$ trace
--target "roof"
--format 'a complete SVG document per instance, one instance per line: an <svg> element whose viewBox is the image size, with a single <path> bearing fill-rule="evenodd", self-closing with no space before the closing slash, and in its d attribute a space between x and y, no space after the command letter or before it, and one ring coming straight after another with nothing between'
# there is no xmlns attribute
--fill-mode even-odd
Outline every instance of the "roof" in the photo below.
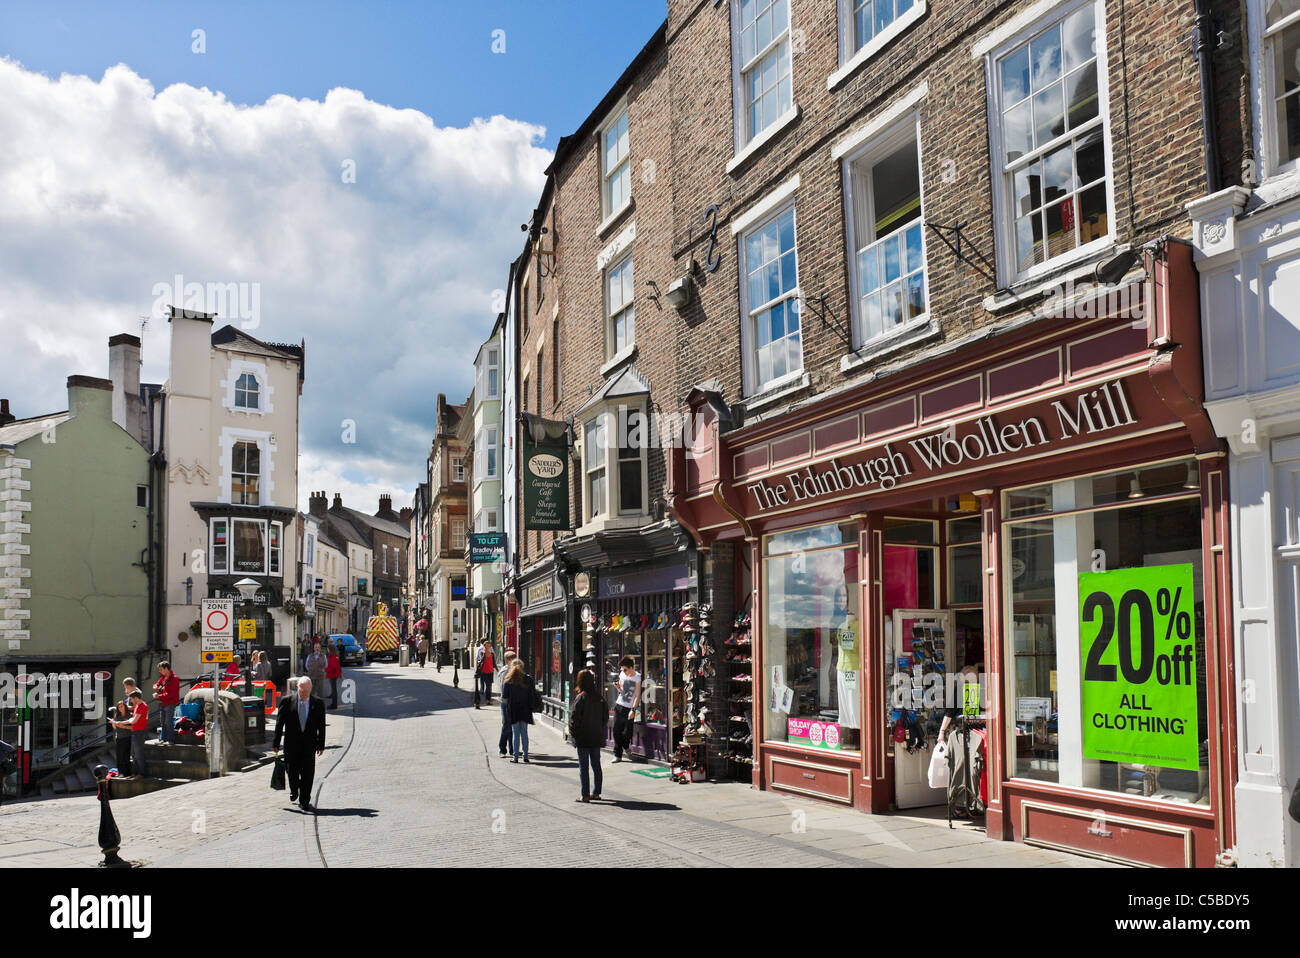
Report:
<svg viewBox="0 0 1300 958"><path fill-rule="evenodd" d="M650 390L649 384L636 370L634 366L627 365L581 406L574 415L577 416L590 407L614 399L648 394Z"/></svg>
<svg viewBox="0 0 1300 958"><path fill-rule="evenodd" d="M353 524L361 523L370 528L392 535L404 538L409 538L409 529L399 523L384 519L344 506L341 510L347 514Z"/></svg>
<svg viewBox="0 0 1300 958"><path fill-rule="evenodd" d="M328 526L332 533L336 533L338 538L346 542L350 542L361 545L368 549L372 548L368 537L364 536L359 532L348 518L344 518L332 510L327 515Z"/></svg>
<svg viewBox="0 0 1300 958"><path fill-rule="evenodd" d="M54 427L75 418L68 410L44 416L14 421L0 427L0 444L14 445L34 436L41 434Z"/></svg>
<svg viewBox="0 0 1300 958"><path fill-rule="evenodd" d="M227 325L211 334L211 345L216 346L225 346L246 353L296 361L299 365L299 380L303 379L305 372L305 344L286 344L265 342L257 339L231 325Z"/></svg>
<svg viewBox="0 0 1300 958"><path fill-rule="evenodd" d="M318 516L318 521L317 542L332 548L341 553L345 551L341 543L336 540L331 533L329 523L320 521Z"/></svg>

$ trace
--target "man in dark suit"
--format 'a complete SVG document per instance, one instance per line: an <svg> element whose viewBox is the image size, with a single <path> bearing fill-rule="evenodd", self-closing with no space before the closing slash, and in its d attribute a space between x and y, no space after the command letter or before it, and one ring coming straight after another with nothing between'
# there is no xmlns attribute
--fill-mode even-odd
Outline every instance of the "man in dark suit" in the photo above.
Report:
<svg viewBox="0 0 1300 958"><path fill-rule="evenodd" d="M304 811L313 811L310 800L315 768L315 759L322 754L325 746L325 710L323 700L312 696L312 682L309 677L299 678L295 694L282 698L277 709L273 747L278 753L283 735L291 802L296 800Z"/></svg>

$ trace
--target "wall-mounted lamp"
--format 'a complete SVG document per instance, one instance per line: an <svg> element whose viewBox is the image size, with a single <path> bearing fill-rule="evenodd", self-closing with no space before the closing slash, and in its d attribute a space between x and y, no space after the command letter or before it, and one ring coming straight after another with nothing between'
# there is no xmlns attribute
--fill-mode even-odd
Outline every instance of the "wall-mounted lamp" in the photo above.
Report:
<svg viewBox="0 0 1300 958"><path fill-rule="evenodd" d="M1182 488L1189 490L1199 490L1200 486L1199 475L1194 462L1188 462L1186 477Z"/></svg>
<svg viewBox="0 0 1300 958"><path fill-rule="evenodd" d="M1130 482L1130 491L1128 495L1128 499L1138 499L1143 497L1143 492L1140 485L1138 474L1135 472Z"/></svg>
<svg viewBox="0 0 1300 958"><path fill-rule="evenodd" d="M694 282L693 277L689 274L679 278L670 284L665 297L669 305L679 310L686 306L689 301Z"/></svg>

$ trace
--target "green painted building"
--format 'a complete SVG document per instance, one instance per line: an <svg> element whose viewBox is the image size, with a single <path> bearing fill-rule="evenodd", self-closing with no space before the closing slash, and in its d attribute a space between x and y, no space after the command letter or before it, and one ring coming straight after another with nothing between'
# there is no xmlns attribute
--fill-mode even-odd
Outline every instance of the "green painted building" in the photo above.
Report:
<svg viewBox="0 0 1300 958"><path fill-rule="evenodd" d="M139 385L139 339L117 335L109 342L112 380L73 375L67 379L68 410L17 420L0 404L0 674L83 676L79 696L65 683L62 699L21 715L11 679L0 690L0 739L18 745L20 719L31 720L30 733L22 744L29 777L64 762L70 745L103 732L104 704L93 693L97 687L111 702L121 697L121 679L135 676L148 693L159 657L150 652L150 460L147 425Z"/></svg>

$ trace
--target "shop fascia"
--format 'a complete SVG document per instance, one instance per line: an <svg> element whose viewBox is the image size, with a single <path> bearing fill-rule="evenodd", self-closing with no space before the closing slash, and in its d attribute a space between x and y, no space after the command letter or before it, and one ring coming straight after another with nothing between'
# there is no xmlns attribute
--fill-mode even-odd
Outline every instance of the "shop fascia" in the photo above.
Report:
<svg viewBox="0 0 1300 958"><path fill-rule="evenodd" d="M886 443L861 461L846 466L834 457L822 471L811 465L775 484L764 479L744 486L759 511L806 502L817 497L875 487L885 491L917 473L933 477L968 464L1136 424L1136 419L1121 380L1117 379L1050 404L1056 423L1036 415L1001 424L995 415L980 416L960 434L955 423L930 434L907 440L905 447Z"/></svg>

